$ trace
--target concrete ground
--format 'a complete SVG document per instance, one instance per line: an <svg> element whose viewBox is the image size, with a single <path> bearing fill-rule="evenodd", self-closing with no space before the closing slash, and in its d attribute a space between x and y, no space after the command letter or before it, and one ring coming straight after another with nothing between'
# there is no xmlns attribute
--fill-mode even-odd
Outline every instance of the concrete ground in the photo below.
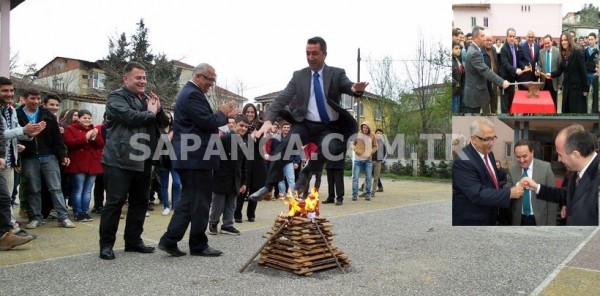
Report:
<svg viewBox="0 0 600 296"><path fill-rule="evenodd" d="M281 201L260 202L254 224L247 221L234 225L242 232L241 236L218 235L209 237L211 247L224 251L224 255L216 258L186 256L174 258L159 250L152 254L124 253L122 235L124 220L121 221L115 252L118 259L107 262L98 258L98 216L93 214L95 221L87 223L78 223L75 229L58 228L53 220L30 232L38 234L39 238L28 244L0 254L0 276L3 280L1 295L122 295L126 294L143 295L167 294L196 295L409 295L600 295L600 235L597 228L589 227L451 227L451 184L443 183L384 180L385 192L377 194L372 201L346 199L343 206L321 205L321 216L329 219L334 226L334 244L352 259L352 265L343 275L339 269L317 272L310 278L264 267L253 262L243 273L237 272L264 243L263 235L273 223L277 214L288 210ZM146 220L143 237L146 243L155 246L166 227L171 216L160 216L161 208L159 204ZM186 239L178 245L184 251L189 251ZM346 178L346 196L350 196L350 179ZM326 184L320 192L325 194Z"/></svg>

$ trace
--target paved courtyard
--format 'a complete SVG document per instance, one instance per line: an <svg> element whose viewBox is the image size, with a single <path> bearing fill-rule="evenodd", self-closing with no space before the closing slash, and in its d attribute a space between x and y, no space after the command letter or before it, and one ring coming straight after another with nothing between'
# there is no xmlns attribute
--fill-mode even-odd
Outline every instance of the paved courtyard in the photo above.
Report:
<svg viewBox="0 0 600 296"><path fill-rule="evenodd" d="M105 261L98 258L98 215L91 223L77 223L77 228L64 230L51 221L31 232L38 234L39 238L28 244L0 254L0 273L3 295L55 295L72 294L95 295L154 295L158 294L207 295L450 295L600 295L600 235L595 227L451 227L451 184L443 183L384 180L385 192L379 194L371 201L346 199L343 206L321 205L321 216L329 219L334 226L334 244L351 258L353 264L344 275L338 268L316 273L310 278L264 267L253 262L243 273L237 272L265 241L263 236L273 223L277 214L288 210L281 201L260 202L256 221L250 224L244 216L244 223L234 225L243 232L240 236L217 235L209 236L210 246L224 251L224 255L216 258L186 256L174 258L159 250L152 254L123 253L122 224L115 248L117 260ZM143 237L146 243L155 247L171 216L160 216L161 206L146 219ZM187 239L179 243L182 251L188 251ZM350 179L346 177L346 192L350 193ZM325 194L325 181L320 193Z"/></svg>

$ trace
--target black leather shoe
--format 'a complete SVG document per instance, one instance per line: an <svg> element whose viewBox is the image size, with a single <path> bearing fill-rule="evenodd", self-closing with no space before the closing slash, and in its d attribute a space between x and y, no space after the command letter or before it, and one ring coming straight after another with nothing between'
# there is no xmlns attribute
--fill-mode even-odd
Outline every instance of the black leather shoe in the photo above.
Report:
<svg viewBox="0 0 600 296"><path fill-rule="evenodd" d="M249 223L250 222L254 222L255 220L255 218L248 218Z"/></svg>
<svg viewBox="0 0 600 296"><path fill-rule="evenodd" d="M142 243L140 243L136 245L126 245L124 251L127 252L150 253L152 253L156 250L155 249L154 247L147 246Z"/></svg>
<svg viewBox="0 0 600 296"><path fill-rule="evenodd" d="M235 223L243 223L243 220L241 219L235 219Z"/></svg>
<svg viewBox="0 0 600 296"><path fill-rule="evenodd" d="M306 193L309 186L310 174L303 169L299 174L298 178L296 181L294 190L299 194L302 199L306 198Z"/></svg>
<svg viewBox="0 0 600 296"><path fill-rule="evenodd" d="M258 201L262 200L263 196L268 192L268 189L265 187L261 187L260 189L248 196L248 199L252 201L258 202Z"/></svg>
<svg viewBox="0 0 600 296"><path fill-rule="evenodd" d="M187 255L186 254L186 253L180 250L176 245L173 247L167 247L161 244L159 244L158 247L158 249L162 250L175 257L179 257Z"/></svg>
<svg viewBox="0 0 600 296"><path fill-rule="evenodd" d="M339 200L335 202L336 207L337 206L340 206L344 203L340 200Z"/></svg>
<svg viewBox="0 0 600 296"><path fill-rule="evenodd" d="M190 251L190 255L195 256L215 257L222 255L223 253L222 251L214 249L210 247L208 247L204 250L199 252Z"/></svg>
<svg viewBox="0 0 600 296"><path fill-rule="evenodd" d="M115 259L115 256L112 247L102 247L100 250L100 252L99 257L104 260L111 260Z"/></svg>
<svg viewBox="0 0 600 296"><path fill-rule="evenodd" d="M327 199L321 203L325 204L330 204L336 202L334 200Z"/></svg>

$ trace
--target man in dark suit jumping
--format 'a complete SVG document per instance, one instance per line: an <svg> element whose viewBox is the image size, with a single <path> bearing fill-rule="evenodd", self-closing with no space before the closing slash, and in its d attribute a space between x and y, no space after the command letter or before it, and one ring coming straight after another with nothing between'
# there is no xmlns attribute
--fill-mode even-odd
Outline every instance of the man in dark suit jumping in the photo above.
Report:
<svg viewBox="0 0 600 296"><path fill-rule="evenodd" d="M471 143L461 150L453 163L452 170L452 225L456 226L477 225L495 225L497 220L498 207L509 208L511 200L521 197L525 189L519 185L508 188L501 188L497 179L498 173L495 165L495 159L492 150L496 137L493 123L488 118L478 118L470 124Z"/></svg>
<svg viewBox="0 0 600 296"><path fill-rule="evenodd" d="M297 144L317 143L318 149L316 155L301 172L295 186L296 192L305 192L312 174L322 170L327 158L337 160L346 149L346 144L350 136L354 135L358 130L357 124L353 116L339 105L343 93L356 97L361 96L368 83L364 82L353 83L347 77L344 69L329 66L324 63L327 53L326 43L322 37L314 37L307 40L306 55L309 67L296 71L287 86L269 107L263 126L258 130L253 132L252 136L256 139L270 130L274 120L279 116L292 123L291 135L283 140L276 150L274 155L280 155L280 160L269 162L265 186L250 195L249 199L257 201L276 184L283 178L283 170L284 160L289 159L291 149L302 149ZM294 143L293 147L287 146Z"/></svg>

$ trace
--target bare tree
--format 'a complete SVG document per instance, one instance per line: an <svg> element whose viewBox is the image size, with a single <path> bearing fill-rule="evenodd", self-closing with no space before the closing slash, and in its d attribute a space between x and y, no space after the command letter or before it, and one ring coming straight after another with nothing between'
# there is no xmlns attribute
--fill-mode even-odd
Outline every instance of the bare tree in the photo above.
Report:
<svg viewBox="0 0 600 296"><path fill-rule="evenodd" d="M19 53L17 51L11 58L10 56L9 67L9 76L12 76L14 72L14 68L15 70L17 66L18 57Z"/></svg>
<svg viewBox="0 0 600 296"><path fill-rule="evenodd" d="M372 60L370 57L367 66L371 80L370 85L374 91L372 92L376 94L381 98L375 100L373 103L375 113L381 115L384 119L381 128L385 131L387 131L387 122L388 114L386 106L397 100L399 92L400 81L393 67L393 60L391 56L386 56L381 60Z"/></svg>
<svg viewBox="0 0 600 296"><path fill-rule="evenodd" d="M80 92L79 77L79 73L76 71L60 72L59 69L50 68L50 70L46 73L46 77L36 79L35 84L43 86L49 88L56 92L72 92L76 93Z"/></svg>
<svg viewBox="0 0 600 296"><path fill-rule="evenodd" d="M404 89L409 93L400 103L405 106L407 110L414 110L419 113L420 128L421 132L429 133L434 132L440 132L445 129L439 125L444 121L450 121L450 101L443 96L444 92L443 82L449 70L448 65L449 53L451 52L440 42L434 45L427 45L423 37L419 37L416 46L415 58L404 61L405 75Z"/></svg>
<svg viewBox="0 0 600 296"><path fill-rule="evenodd" d="M248 85L246 82L244 82L242 78L237 77L234 83L234 87L238 95L243 97L245 89L247 89Z"/></svg>
<svg viewBox="0 0 600 296"><path fill-rule="evenodd" d="M28 82L33 83L36 79L35 74L38 71L36 63L32 63L30 64L26 64L25 66L26 70L23 76L23 79Z"/></svg>

